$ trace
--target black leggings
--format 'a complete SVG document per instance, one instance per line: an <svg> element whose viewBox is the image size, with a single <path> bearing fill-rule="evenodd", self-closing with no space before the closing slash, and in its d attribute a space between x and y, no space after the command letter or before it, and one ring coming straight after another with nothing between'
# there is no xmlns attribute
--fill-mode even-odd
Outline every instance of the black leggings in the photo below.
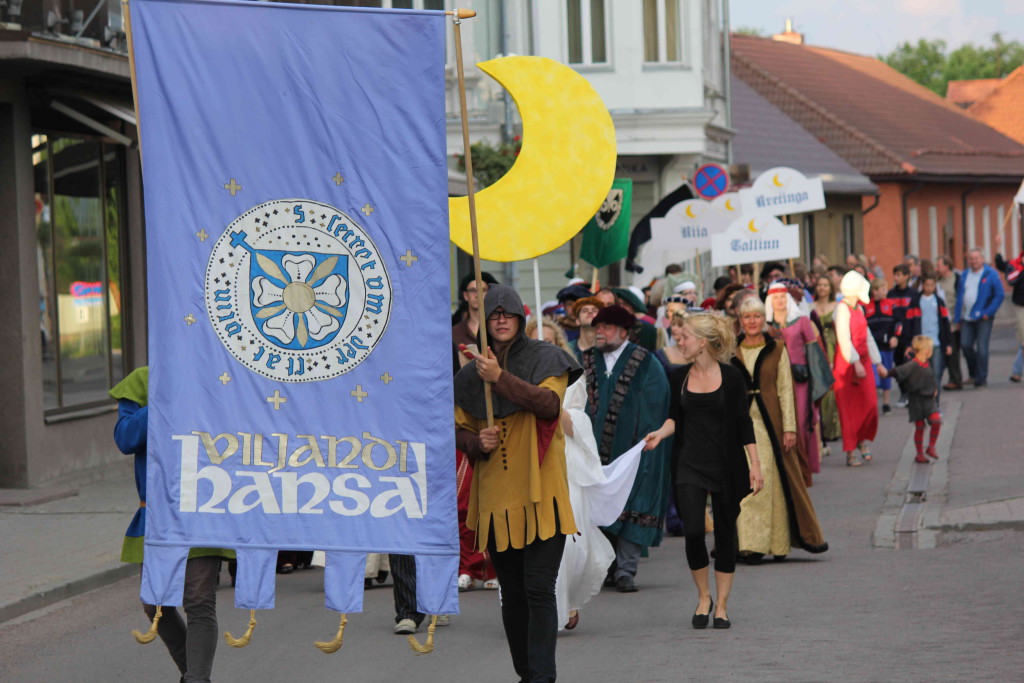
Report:
<svg viewBox="0 0 1024 683"><path fill-rule="evenodd" d="M703 569L709 565L709 558L705 542L705 512L707 491L701 487L693 484L682 483L676 486L676 506L684 525L686 555L690 570ZM711 492L712 508L716 554L714 571L734 574L738 549L736 518L726 507L723 493Z"/></svg>

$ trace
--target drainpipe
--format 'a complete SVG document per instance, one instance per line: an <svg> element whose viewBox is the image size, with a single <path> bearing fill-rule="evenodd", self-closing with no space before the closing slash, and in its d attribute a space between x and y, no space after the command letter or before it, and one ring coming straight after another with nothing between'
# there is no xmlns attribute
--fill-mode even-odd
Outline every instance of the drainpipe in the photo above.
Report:
<svg viewBox="0 0 1024 683"><path fill-rule="evenodd" d="M509 56L511 48L511 24L509 0L501 0L500 9L500 50L502 55ZM514 138L513 121L514 116L512 99L508 89L502 89L503 111L504 118L502 128L502 142L509 145Z"/></svg>
<svg viewBox="0 0 1024 683"><path fill-rule="evenodd" d="M964 253L975 245L968 244L967 207L967 197L979 188L981 184L975 183L969 187L966 191L961 194L961 212L962 234L962 250Z"/></svg>
<svg viewBox="0 0 1024 683"><path fill-rule="evenodd" d="M902 206L903 240L904 247L903 254L909 253L908 224L908 215L907 198L912 194L920 190L924 185L924 181L918 181L916 185L904 191L901 196Z"/></svg>
<svg viewBox="0 0 1024 683"><path fill-rule="evenodd" d="M725 105L725 119L727 128L732 129L731 98L731 51L730 0L722 0L723 44L723 70ZM733 162L733 155L732 138L726 140L726 164L730 166Z"/></svg>
<svg viewBox="0 0 1024 683"><path fill-rule="evenodd" d="M879 193L874 196L874 201L871 206L866 209L862 210L862 216L866 215L872 211L878 206L880 202L881 194Z"/></svg>

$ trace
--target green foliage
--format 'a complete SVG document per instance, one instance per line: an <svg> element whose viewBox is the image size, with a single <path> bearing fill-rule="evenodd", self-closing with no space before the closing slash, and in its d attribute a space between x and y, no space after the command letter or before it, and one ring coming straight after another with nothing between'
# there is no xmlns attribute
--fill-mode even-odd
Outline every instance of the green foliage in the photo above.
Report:
<svg viewBox="0 0 1024 683"><path fill-rule="evenodd" d="M992 35L991 45L980 46L968 43L948 53L945 41L920 39L916 44L905 42L897 46L892 52L879 58L898 71L944 97L949 81L994 78L1002 78L1024 63L1024 44L1018 41L1006 42L1000 33Z"/></svg>
<svg viewBox="0 0 1024 683"><path fill-rule="evenodd" d="M520 152L522 145L520 137L516 136L511 143L502 143L495 147L486 142L473 143L470 148L472 156L473 172L477 191L493 184L508 172L513 165ZM456 155L459 171L466 172L465 155Z"/></svg>
<svg viewBox="0 0 1024 683"><path fill-rule="evenodd" d="M764 29L759 27L743 26L732 29L732 32L736 34L760 37L768 37L768 32Z"/></svg>
<svg viewBox="0 0 1024 683"><path fill-rule="evenodd" d="M888 55L881 58L887 64L915 81L939 94L944 96L947 79L945 75L947 59L945 41L939 40L932 41L920 39L915 46L906 41L900 45Z"/></svg>

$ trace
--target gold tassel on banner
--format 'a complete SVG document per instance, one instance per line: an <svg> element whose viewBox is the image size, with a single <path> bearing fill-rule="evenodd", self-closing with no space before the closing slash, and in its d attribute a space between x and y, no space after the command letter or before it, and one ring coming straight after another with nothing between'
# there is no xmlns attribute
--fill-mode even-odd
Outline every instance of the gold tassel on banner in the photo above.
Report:
<svg viewBox="0 0 1024 683"><path fill-rule="evenodd" d="M321 641L314 642L314 645L321 651L327 654L331 654L342 648L344 632L347 622L347 615L342 612L340 620L339 627L336 634L332 640L327 642Z"/></svg>
<svg viewBox="0 0 1024 683"><path fill-rule="evenodd" d="M153 641L157 636L157 632L158 624L162 616L162 610L161 606L157 606L153 620L149 629L146 633L142 633L137 630L133 629L132 634L137 642L140 644L147 644Z"/></svg>
<svg viewBox="0 0 1024 683"><path fill-rule="evenodd" d="M241 638L236 639L229 632L225 631L225 639L227 644L232 647L239 648L247 646L250 642L253 631L257 623L255 616L255 609L250 609L250 618L247 629Z"/></svg>
<svg viewBox="0 0 1024 683"><path fill-rule="evenodd" d="M438 615L432 615L428 630L428 634L425 643L421 645L412 634L407 636L411 647L418 655L429 654L434 650L434 635L437 625Z"/></svg>

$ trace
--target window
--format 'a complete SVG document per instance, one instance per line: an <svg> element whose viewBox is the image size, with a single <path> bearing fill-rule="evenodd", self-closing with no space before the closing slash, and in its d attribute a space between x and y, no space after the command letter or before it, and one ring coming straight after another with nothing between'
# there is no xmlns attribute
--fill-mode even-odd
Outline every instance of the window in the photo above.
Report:
<svg viewBox="0 0 1024 683"><path fill-rule="evenodd" d="M371 7L380 8L405 9L428 10L444 10L444 0L335 0L332 4L343 6Z"/></svg>
<svg viewBox="0 0 1024 683"><path fill-rule="evenodd" d="M920 258L919 217L917 208L910 208L908 211L908 221L907 230L908 244L906 245L907 253L913 254Z"/></svg>
<svg viewBox="0 0 1024 683"><path fill-rule="evenodd" d="M567 24L568 60L570 64L604 64L608 62L606 0L567 0Z"/></svg>
<svg viewBox="0 0 1024 683"><path fill-rule="evenodd" d="M121 263L121 237L124 226L125 179L122 147L93 140L39 133L32 135L39 272L40 339L42 347L44 408L50 410L107 401L107 390L126 375L122 323L123 313Z"/></svg>
<svg viewBox="0 0 1024 683"><path fill-rule="evenodd" d="M805 214L803 217L803 234L804 240L803 249L804 259L810 261L814 256L816 252L815 233L815 227L814 214Z"/></svg>
<svg viewBox="0 0 1024 683"><path fill-rule="evenodd" d="M936 206L930 206L928 210L929 218L929 240L931 259L934 263L941 252L938 234L938 210Z"/></svg>
<svg viewBox="0 0 1024 683"><path fill-rule="evenodd" d="M444 0L383 0L383 2L376 2L375 6L388 8L399 9L434 10L444 10Z"/></svg>
<svg viewBox="0 0 1024 683"><path fill-rule="evenodd" d="M644 54L644 61L648 63L683 63L680 36L681 25L680 16L680 0L643 0Z"/></svg>
<svg viewBox="0 0 1024 683"><path fill-rule="evenodd" d="M855 217L851 214L843 214L842 221L843 242L845 254L857 253L856 237L855 232Z"/></svg>

